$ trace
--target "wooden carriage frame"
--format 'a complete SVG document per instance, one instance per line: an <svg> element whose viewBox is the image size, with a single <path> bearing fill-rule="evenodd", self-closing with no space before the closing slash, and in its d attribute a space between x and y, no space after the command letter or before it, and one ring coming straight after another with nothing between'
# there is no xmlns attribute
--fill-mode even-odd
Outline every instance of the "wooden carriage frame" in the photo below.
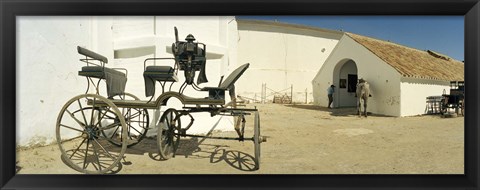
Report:
<svg viewBox="0 0 480 190"><path fill-rule="evenodd" d="M78 74L87 78L87 91L66 101L58 116L56 126L56 137L61 153L62 160L71 168L80 172L90 174L102 174L114 171L121 163L127 148L139 143L145 136L151 124L148 109L160 110L170 98L177 98L184 106L180 109L170 108L165 110L159 119L153 123L157 130L157 146L160 157L165 160L174 157L179 144L180 137L196 137L244 141L253 141L254 151L253 163L249 166L253 170L258 170L260 166L260 144L266 141L266 137L260 135L260 116L257 108L238 108L234 91L234 84L248 67L248 63L241 66L235 70L222 83L223 77L218 87L206 87L198 90L209 92L209 97L201 98L195 98L184 95L183 91L187 85L183 84L178 91L171 91L172 84L177 81L176 75L180 64L184 69L193 68L195 61L206 63L205 52L206 44L192 43L195 39L190 35L186 37L187 42L179 42L177 29L175 28L176 42L171 46L174 53L174 58L149 58L144 61L144 76L145 80L152 78L154 83L159 82L162 88L162 93L153 102L154 94L150 100L141 100L132 94L124 92L128 72L126 69L104 67L109 62L106 57L82 47L77 47L78 53L86 57L79 60L87 64ZM187 134L188 129L192 126L194 119L191 113L208 112L212 117L216 115L233 116L235 121L234 126L239 137L218 137L203 135ZM195 44L193 54L200 52L196 57L188 57L188 63L175 53L175 48L182 45L190 49ZM155 66L146 66L148 60L170 59L175 61L175 67ZM254 114L254 128L252 137L245 137L245 116ZM107 85L107 97L100 95L99 90L100 81L105 81ZM185 126L181 126L181 119L184 115L190 117L190 122ZM233 102L225 103L225 91L233 91L230 95ZM169 91L165 92L165 82L172 82ZM95 94L88 93L91 83L95 88ZM203 49L196 46L203 45ZM194 83L192 86L199 88Z"/></svg>

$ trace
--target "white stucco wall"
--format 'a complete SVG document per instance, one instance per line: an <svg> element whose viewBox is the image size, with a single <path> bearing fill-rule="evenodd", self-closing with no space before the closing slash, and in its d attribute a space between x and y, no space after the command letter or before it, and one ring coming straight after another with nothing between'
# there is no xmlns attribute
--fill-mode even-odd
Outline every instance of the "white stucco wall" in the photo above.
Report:
<svg viewBox="0 0 480 190"><path fill-rule="evenodd" d="M259 101L262 90L262 83L266 83L267 88L277 91L288 89L288 90L281 92L290 95L290 88L293 84L293 102L305 103L305 90L308 93L307 102L313 102L312 88L310 82L313 78L335 46L341 36L339 32L295 26L272 22L254 21L244 21L240 20L238 23L238 63L251 63L249 70L243 76L249 80L239 81L237 85L237 94L251 98L257 97ZM273 96L269 96L273 91L267 90L267 100L273 100Z"/></svg>
<svg viewBox="0 0 480 190"><path fill-rule="evenodd" d="M401 116L407 116L420 115L426 113L426 98L429 96L441 96L445 90L446 95L450 93L450 87L448 81L439 81L423 79L402 78L402 81L400 86L401 90Z"/></svg>
<svg viewBox="0 0 480 190"><path fill-rule="evenodd" d="M111 29L107 26L112 20L108 17L52 17L44 16L40 17L20 16L17 19L16 32L17 36L16 63L17 76L16 81L17 97L16 108L17 116L16 137L17 145L24 146L38 144L46 144L55 141L55 125L58 114L65 102L74 96L85 92L86 86L86 79L78 77L77 71L84 64L78 61L81 57L77 52L76 46L83 46L106 56L110 59L113 59Z"/></svg>
<svg viewBox="0 0 480 190"><path fill-rule="evenodd" d="M187 34L192 33L198 41L207 44L207 76L210 82L200 86L217 86L221 74L225 75L238 66L236 54L237 28L234 17L96 17L36 17L18 16L17 21L17 81L17 115L16 138L18 146L26 146L38 144L47 144L55 141L55 125L58 114L65 102L77 95L85 93L86 79L77 75L84 63L78 60L83 57L77 53L76 46L82 46L105 56L109 59L108 67L119 67L128 69L128 78L126 90L145 100L143 74L143 60L148 57L173 57L168 51L174 40L173 25L178 27L180 40L184 40ZM215 130L233 130L231 118L226 119L218 116L213 118L208 114L199 114L195 122L197 126L193 126L189 132L196 133L208 132L215 125ZM209 96L204 92L196 92L188 89L184 92L191 97L200 97ZM168 106L182 108L178 101L173 100ZM150 118L162 113L150 110ZM106 94L104 83L100 86L101 94ZM179 84L171 89L178 89ZM159 87L156 95L160 93ZM179 72L180 77L184 74ZM156 130L151 130L151 134Z"/></svg>
<svg viewBox="0 0 480 190"><path fill-rule="evenodd" d="M340 40L334 51L328 58L323 66L312 81L313 90L314 104L322 106L327 106L328 102L327 93L327 88L333 83L338 89L340 77L335 73L339 72L344 63L351 60L355 62L357 67L357 74L359 79L362 78L369 82L372 96L369 100L367 111L372 113L395 116L400 116L400 74L393 69L392 67L385 63L367 49L346 35L344 35ZM338 94L334 94L334 98L333 107L338 107L340 106ZM349 98L354 98L354 94L342 94L345 96L353 96Z"/></svg>

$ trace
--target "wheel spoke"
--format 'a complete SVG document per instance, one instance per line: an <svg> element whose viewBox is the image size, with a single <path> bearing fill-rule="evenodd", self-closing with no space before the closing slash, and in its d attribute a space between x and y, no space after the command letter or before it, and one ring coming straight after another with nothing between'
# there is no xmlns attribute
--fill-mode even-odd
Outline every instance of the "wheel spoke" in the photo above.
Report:
<svg viewBox="0 0 480 190"><path fill-rule="evenodd" d="M253 167L255 167L255 163L251 163L250 161L252 160L244 160L245 165L249 165ZM251 169L253 168L248 167Z"/></svg>
<svg viewBox="0 0 480 190"><path fill-rule="evenodd" d="M66 125L60 124L60 126L73 130L83 133L84 133L84 131L77 129L74 128Z"/></svg>
<svg viewBox="0 0 480 190"><path fill-rule="evenodd" d="M116 122L111 124L110 124L104 127L98 127L98 129L103 131L104 130L110 129L116 127L120 125L121 127L121 123L120 122ZM118 128L117 129L118 131Z"/></svg>
<svg viewBox="0 0 480 190"><path fill-rule="evenodd" d="M85 141L86 140L88 140L86 138L84 139L83 140L80 144L72 154L70 157L70 159L71 159L83 144Z"/></svg>
<svg viewBox="0 0 480 190"><path fill-rule="evenodd" d="M99 146L104 152L104 153L114 161L115 161L116 158L107 151L95 138L93 138L94 142L96 142Z"/></svg>
<svg viewBox="0 0 480 190"><path fill-rule="evenodd" d="M131 125L129 125L130 127L131 128L141 134L143 134L141 132L136 129ZM143 128L143 127L142 126L142 128ZM145 129L145 128L144 127L144 129Z"/></svg>
<svg viewBox="0 0 480 190"><path fill-rule="evenodd" d="M166 121L166 126L169 127L170 125L170 121L167 117L166 119L165 123Z"/></svg>
<svg viewBox="0 0 480 190"><path fill-rule="evenodd" d="M87 143L86 150L85 154L84 159L83 169L86 169L87 165L86 165L88 154L89 147L90 139L87 139Z"/></svg>
<svg viewBox="0 0 480 190"><path fill-rule="evenodd" d="M102 166L101 166L99 158L99 154L97 153L98 151L95 145L94 144L93 142L92 144L94 151L94 155L96 156L97 160L97 161L99 168L98 170L102 170Z"/></svg>
<svg viewBox="0 0 480 190"><path fill-rule="evenodd" d="M104 118L109 111L110 109L110 108L109 106L107 111L106 109L105 111L102 116L101 116L97 122L98 123L94 126L98 126L103 118Z"/></svg>
<svg viewBox="0 0 480 190"><path fill-rule="evenodd" d="M95 108L94 110L95 106L96 99L95 96L93 100L92 109L91 116L90 125L93 125L93 120L94 116L93 118L95 110Z"/></svg>
<svg viewBox="0 0 480 190"><path fill-rule="evenodd" d="M128 118L133 119L133 118L137 118L137 117L141 116L141 112L136 112L138 113L135 113L129 116ZM127 115L123 116L126 117L127 117Z"/></svg>
<svg viewBox="0 0 480 190"><path fill-rule="evenodd" d="M74 116L69 110L66 110L69 115L84 129L85 129L85 124L84 124L76 118Z"/></svg>
<svg viewBox="0 0 480 190"><path fill-rule="evenodd" d="M81 111L83 118L85 122L86 125L87 123L87 122L85 114L83 110L83 108L81 104L80 99L77 100L77 101Z"/></svg>
<svg viewBox="0 0 480 190"><path fill-rule="evenodd" d="M120 127L117 127L114 132L113 132L111 137L109 138L111 139L115 136L117 132ZM121 139L121 141L122 141L122 140Z"/></svg>

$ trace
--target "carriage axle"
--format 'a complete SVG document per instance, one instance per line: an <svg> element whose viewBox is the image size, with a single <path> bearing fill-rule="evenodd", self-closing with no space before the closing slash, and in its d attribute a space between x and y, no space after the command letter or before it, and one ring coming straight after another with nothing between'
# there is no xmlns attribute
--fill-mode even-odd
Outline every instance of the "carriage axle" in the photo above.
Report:
<svg viewBox="0 0 480 190"><path fill-rule="evenodd" d="M184 134L177 134L175 135L179 135L183 137L194 137L201 138L214 139L229 140L233 140L244 141L246 140L253 141L255 140L254 137L249 138L239 137L227 137L209 136L202 135ZM266 142L267 140L267 138L263 136L260 136L260 141L258 142Z"/></svg>

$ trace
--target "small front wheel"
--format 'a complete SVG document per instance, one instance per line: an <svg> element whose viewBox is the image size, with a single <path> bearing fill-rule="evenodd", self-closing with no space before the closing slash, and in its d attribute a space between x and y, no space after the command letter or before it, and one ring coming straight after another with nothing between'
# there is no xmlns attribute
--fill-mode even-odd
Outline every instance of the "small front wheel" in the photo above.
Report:
<svg viewBox="0 0 480 190"><path fill-rule="evenodd" d="M158 125L157 134L157 142L159 150L159 153L162 158L166 160L174 156L179 144L180 136L179 132L181 128L181 122L179 114L177 110L170 108L165 111L161 117Z"/></svg>

